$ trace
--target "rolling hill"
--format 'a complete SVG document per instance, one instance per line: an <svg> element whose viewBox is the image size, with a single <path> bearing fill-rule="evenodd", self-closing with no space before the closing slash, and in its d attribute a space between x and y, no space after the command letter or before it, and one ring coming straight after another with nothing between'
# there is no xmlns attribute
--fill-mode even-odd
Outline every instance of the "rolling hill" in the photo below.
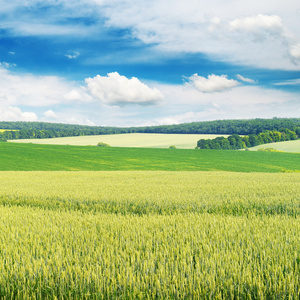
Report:
<svg viewBox="0 0 300 300"><path fill-rule="evenodd" d="M59 145L74 145L81 146L96 145L100 142L106 143L114 147L132 147L155 148L168 148L172 145L176 146L176 148L187 149L194 149L197 145L197 141L204 138L207 139L212 139L222 135L187 134L170 134L132 133L130 134L100 135L85 136L71 137L67 137L44 139L30 139L10 140L10 142L21 143L46 144Z"/></svg>

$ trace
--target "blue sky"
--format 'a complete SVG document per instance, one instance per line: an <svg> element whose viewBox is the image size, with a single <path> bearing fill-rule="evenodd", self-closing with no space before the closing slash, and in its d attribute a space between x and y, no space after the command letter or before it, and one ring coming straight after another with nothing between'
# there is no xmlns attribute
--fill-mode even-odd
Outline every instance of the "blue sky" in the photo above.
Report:
<svg viewBox="0 0 300 300"><path fill-rule="evenodd" d="M300 2L296 0L251 1L231 0L187 0L183 1L159 0L52 0L0 1L0 121L40 121L109 126L130 126L171 124L221 119L267 118L278 117L300 117Z"/></svg>

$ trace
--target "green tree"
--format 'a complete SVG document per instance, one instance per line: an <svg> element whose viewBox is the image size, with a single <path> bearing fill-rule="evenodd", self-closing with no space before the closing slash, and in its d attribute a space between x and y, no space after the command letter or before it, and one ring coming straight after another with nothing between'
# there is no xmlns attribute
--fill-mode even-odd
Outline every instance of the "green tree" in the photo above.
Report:
<svg viewBox="0 0 300 300"><path fill-rule="evenodd" d="M256 135L254 134L250 134L249 137L249 142L252 148L253 147L259 145L260 145L260 143Z"/></svg>
<svg viewBox="0 0 300 300"><path fill-rule="evenodd" d="M96 145L99 147L110 147L110 145L109 144L102 142L100 142Z"/></svg>

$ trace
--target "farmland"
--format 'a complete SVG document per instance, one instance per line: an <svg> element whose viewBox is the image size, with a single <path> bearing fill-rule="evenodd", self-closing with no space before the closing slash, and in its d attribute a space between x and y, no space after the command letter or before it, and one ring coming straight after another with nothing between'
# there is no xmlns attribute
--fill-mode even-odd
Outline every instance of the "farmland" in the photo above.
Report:
<svg viewBox="0 0 300 300"><path fill-rule="evenodd" d="M62 172L0 172L0 179L2 186L0 204L5 205L11 205L56 210L75 210L83 213L92 212L138 215L151 214L166 214L164 215L183 213L217 213L233 215L276 215L285 214L293 216L300 216L300 208L298 203L300 184L300 173L247 173L225 172L192 172L144 171Z"/></svg>
<svg viewBox="0 0 300 300"><path fill-rule="evenodd" d="M300 218L299 193L300 187L300 155L296 153L276 153L249 151L227 151L184 149L170 149L51 145L0 143L0 172L1 191L0 196L0 299L230 299L298 299L300 295L300 252L299 248Z"/></svg>
<svg viewBox="0 0 300 300"><path fill-rule="evenodd" d="M182 149L126 148L111 147L105 148L93 146L42 145L28 144L0 143L0 170L7 171L62 171L67 170L71 171L90 170L96 171L123 170L141 170L182 171L223 171L246 172L265 172L300 171L300 155L293 153L268 153L249 151L227 151Z"/></svg>
<svg viewBox="0 0 300 300"><path fill-rule="evenodd" d="M28 139L12 140L9 142L24 143L46 144L59 145L75 145L79 146L96 145L100 142L103 142L111 146L116 147L132 147L155 148L168 148L172 145L176 146L176 148L185 149L194 149L197 145L197 141L201 139L212 139L223 135L195 134L168 134L134 133L129 134L125 134L103 135L68 137L59 138L39 139ZM228 135L224 135L225 137Z"/></svg>
<svg viewBox="0 0 300 300"><path fill-rule="evenodd" d="M1 237L0 252L0 295L14 298L31 299L75 298L80 299L156 299L160 298L179 299L189 298L218 299L298 298L300 289L299 280L300 261L299 238L300 229L298 197L300 173L286 174L207 172L137 172L125 171L121 172L0 172L3 189L1 193L0 222Z"/></svg>
<svg viewBox="0 0 300 300"><path fill-rule="evenodd" d="M300 140L296 140L292 141L280 142L274 143L270 143L257 146L249 148L249 150L253 151L257 151L259 149L271 148L275 149L279 151L290 152L300 153Z"/></svg>

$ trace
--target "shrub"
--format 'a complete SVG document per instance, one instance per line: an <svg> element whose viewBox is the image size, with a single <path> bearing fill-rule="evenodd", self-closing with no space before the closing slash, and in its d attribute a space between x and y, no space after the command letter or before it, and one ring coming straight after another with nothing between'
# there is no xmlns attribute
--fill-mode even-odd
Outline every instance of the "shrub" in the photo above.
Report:
<svg viewBox="0 0 300 300"><path fill-rule="evenodd" d="M256 151L267 152L283 152L285 151L281 151L274 148L260 148Z"/></svg>
<svg viewBox="0 0 300 300"><path fill-rule="evenodd" d="M97 144L97 146L102 147L110 147L110 145L106 143L100 142Z"/></svg>

